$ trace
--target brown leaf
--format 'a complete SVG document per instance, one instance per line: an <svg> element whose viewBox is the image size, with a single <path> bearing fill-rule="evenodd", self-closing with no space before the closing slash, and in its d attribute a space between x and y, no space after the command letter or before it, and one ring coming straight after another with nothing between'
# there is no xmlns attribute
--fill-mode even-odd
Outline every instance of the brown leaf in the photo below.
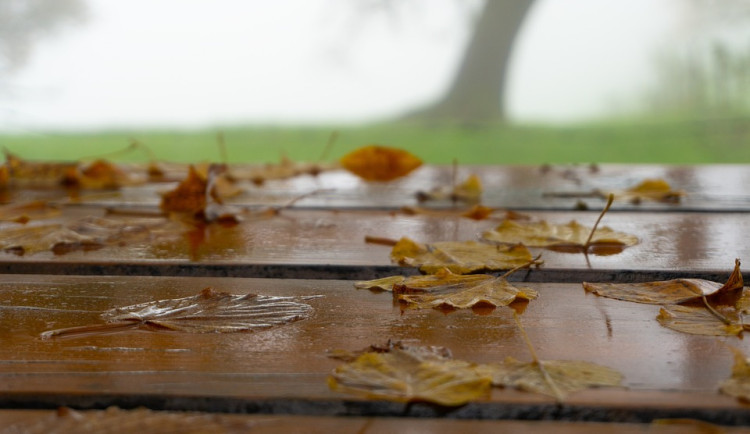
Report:
<svg viewBox="0 0 750 434"><path fill-rule="evenodd" d="M59 185L67 174L77 169L78 164L74 162L35 162L24 160L5 150L6 164L10 180L16 182L23 184L34 185L49 185L47 186Z"/></svg>
<svg viewBox="0 0 750 434"><path fill-rule="evenodd" d="M68 169L61 179L62 185L72 187L87 189L114 189L126 185L132 184L136 181L127 175L127 173L121 170L113 164L107 161L99 159L93 162L87 166Z"/></svg>
<svg viewBox="0 0 750 434"><path fill-rule="evenodd" d="M620 386L623 377L620 373L610 368L584 361L559 360L531 362L522 362L512 357L507 357L503 363L483 365L480 369L491 375L495 386L511 387L530 392L560 398L577 391L593 387L607 387Z"/></svg>
<svg viewBox="0 0 750 434"><path fill-rule="evenodd" d="M404 150L376 145L370 145L355 150L343 157L340 161L342 165L345 169L367 181L390 181L405 176L420 166L422 162L419 158Z"/></svg>
<svg viewBox="0 0 750 434"><path fill-rule="evenodd" d="M456 274L467 274L478 271L491 270L489 271L511 269L532 262L532 255L524 245L506 246L497 246L473 241L457 242L440 242L429 244L418 243L404 236L393 248L391 254L391 259L401 265L419 267L420 271L431 274L445 268Z"/></svg>
<svg viewBox="0 0 750 434"><path fill-rule="evenodd" d="M474 364L462 361L435 357L426 358L419 354L407 349L394 349L386 353L377 353L369 352L361 355L352 362L339 366L329 378L328 383L331 390L356 394L375 399L383 399L400 402L424 401L446 406L457 406L488 396L491 384L490 376L479 372Z"/></svg>
<svg viewBox="0 0 750 434"><path fill-rule="evenodd" d="M191 165L187 176L175 189L163 194L160 207L165 212L171 212L195 214L203 212L206 205L206 192L208 183L205 176L201 176L194 166Z"/></svg>
<svg viewBox="0 0 750 434"><path fill-rule="evenodd" d="M223 333L257 331L307 318L313 309L310 305L299 302L297 298L267 296L252 294L241 296L215 291L211 288L206 288L196 296L177 299L168 299L117 308L104 312L101 316L107 323L53 330L42 333L44 339L139 328L150 330L166 330L196 333Z"/></svg>
<svg viewBox="0 0 750 434"><path fill-rule="evenodd" d="M454 309L465 309L477 306L506 306L517 300L532 300L537 298L538 294L535 290L528 288L518 288L512 285L503 278L489 275L455 275L446 270L442 270L434 275L408 277L400 283L393 284L393 292L396 299L408 307L418 309L431 308Z"/></svg>
<svg viewBox="0 0 750 434"><path fill-rule="evenodd" d="M337 349L328 351L328 357L348 362L352 362L364 353L388 353L394 350L399 350L406 351L422 360L444 360L452 358L452 353L448 348L440 346L417 346L405 344L403 341L394 341L390 339L383 345L379 344L371 345L362 350L356 351L352 351Z"/></svg>
<svg viewBox="0 0 750 434"><path fill-rule="evenodd" d="M689 306L674 305L661 307L657 320L661 325L679 332L698 335L721 336L738 336L743 330L743 326L734 308L730 307L722 307L714 308L715 313L704 307L698 306ZM722 316L721 319L716 313Z"/></svg>
<svg viewBox="0 0 750 434"><path fill-rule="evenodd" d="M740 349L730 346L734 356L734 362L731 377L723 381L720 385L720 391L723 393L745 401L750 401L750 364L747 358Z"/></svg>
<svg viewBox="0 0 750 434"><path fill-rule="evenodd" d="M522 243L530 247L573 247L582 248L586 245L588 238L591 233L591 228L582 225L575 221L571 221L567 224L550 224L545 221L528 222L506 219L498 227L483 234L483 238L491 241L508 244L515 244ZM606 226L597 227L588 245L617 246L632 246L638 243L638 238L632 235L616 231Z"/></svg>
<svg viewBox="0 0 750 434"><path fill-rule="evenodd" d="M671 280L639 283L596 283L582 282L583 288L587 291L601 296L634 302L650 304L676 304L699 300L704 296L710 296L713 303L720 302L719 298L735 302L737 296L743 291L743 281L740 269L740 262L737 258L733 271L727 282L723 284L701 279L675 279Z"/></svg>

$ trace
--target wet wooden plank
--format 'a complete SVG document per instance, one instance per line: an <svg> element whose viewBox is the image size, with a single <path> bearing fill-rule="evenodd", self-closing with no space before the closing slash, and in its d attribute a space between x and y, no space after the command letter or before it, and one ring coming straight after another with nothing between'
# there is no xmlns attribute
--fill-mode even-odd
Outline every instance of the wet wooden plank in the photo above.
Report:
<svg viewBox="0 0 750 434"><path fill-rule="evenodd" d="M540 298L529 304L521 319L541 359L571 359L591 361L617 369L625 375L624 389L598 389L573 394L561 405L549 398L510 390L494 389L491 398L449 411L422 404L410 405L368 400L328 390L325 378L340 363L326 355L332 349L356 350L392 339L420 345L448 346L456 358L484 363L502 360L508 355L527 361L530 355L507 307L481 315L468 310L446 314L436 310L401 310L388 294L353 289L351 281L266 279L39 276L0 275L0 408L76 406L83 408L102 408L112 405L130 408L142 405L155 409L333 415L540 419L641 422L657 418L693 417L724 424L750 424L750 407L718 392L718 384L731 374L732 356L728 344L750 353L748 340L686 335L661 327L655 320L659 307L629 303L587 295L579 284L528 284L540 292ZM311 318L257 333L195 334L130 330L122 333L55 340L39 339L45 330L96 322L101 311L117 306L192 295L207 286L237 294L254 293L284 296L324 295L307 301L315 309Z"/></svg>
<svg viewBox="0 0 750 434"><path fill-rule="evenodd" d="M487 206L526 210L573 210L585 206L591 209L603 208L604 200L586 194L595 191L620 191L633 187L648 178L660 178L669 182L673 189L683 191L685 195L679 203L662 203L645 201L639 204L616 201L612 210L650 211L750 211L750 196L745 188L750 180L750 165L711 165L689 166L649 165L621 165L603 164L598 166L580 165L550 166L460 166L457 177L460 182L470 174L479 175L485 190L481 200ZM402 207L420 205L416 193L452 184L453 167L429 165L418 169L407 177L386 183L366 182L341 169L323 172L316 176L300 175L286 179L269 181L261 185L251 182L253 167L242 165L234 168L242 195L228 199L229 203L246 207L281 206L296 198L295 206L304 208L349 209L397 209ZM185 167L170 172L170 182L150 182L139 185L126 186L117 191L83 191L71 193L63 190L26 189L4 191L0 196L2 202L16 202L33 198L67 200L69 194L81 203L109 206L144 206L157 207L162 193L170 190L185 173ZM449 201L427 203L432 207L443 208L453 206ZM579 198L573 193L584 193Z"/></svg>
<svg viewBox="0 0 750 434"><path fill-rule="evenodd" d="M617 434L651 433L656 434L680 434L705 433L708 428L694 421L673 421L669 424L642 424L546 421L517 421L393 418L269 415L250 415L160 412L154 415L172 422L172 426L180 428L184 433L199 432L201 428L211 428L226 433L246 433L249 429L254 433L356 433L369 434L403 432L453 433L458 432L486 433L509 432L524 434L542 432L595 434L605 431ZM0 425L10 432L45 433L55 427L59 432L82 433L101 433L101 426L98 430L86 425L87 419L79 421L66 419L49 410L0 410ZM121 410L122 422L142 433L157 432L166 428L141 421L145 410L129 411L133 420L127 418L128 412ZM106 417L105 410L77 411L77 415L88 418ZM743 427L713 426L715 430L728 434L747 432Z"/></svg>
<svg viewBox="0 0 750 434"><path fill-rule="evenodd" d="M286 210L279 215L250 214L238 225L204 224L184 224L161 217L145 219L138 217L107 214L100 208L64 207L60 216L21 225L17 223L1 223L0 228L26 228L57 224L75 228L82 233L106 239L102 247L87 251L83 249L57 254L50 251L51 241L35 246L42 250L19 256L11 251L0 252L0 271L6 273L159 275L366 279L401 273L416 273L415 269L399 267L390 261L390 247L365 243L365 235L398 239L404 235L421 242L477 240L483 232L497 226L500 218L477 221L451 214L410 215L400 212L368 211ZM750 221L744 213L647 213L622 212L607 214L601 224L639 237L640 243L616 255L603 256L561 252L532 248L534 254L541 253L545 263L541 268L519 273L512 278L534 281L623 281L654 280L678 277L700 277L713 280L725 279L733 267L735 258L750 259L750 243L744 242L750 232ZM537 211L527 213L529 217L563 225L574 220L591 227L598 216L598 212L553 212ZM43 232L32 239L40 239L48 233Z"/></svg>

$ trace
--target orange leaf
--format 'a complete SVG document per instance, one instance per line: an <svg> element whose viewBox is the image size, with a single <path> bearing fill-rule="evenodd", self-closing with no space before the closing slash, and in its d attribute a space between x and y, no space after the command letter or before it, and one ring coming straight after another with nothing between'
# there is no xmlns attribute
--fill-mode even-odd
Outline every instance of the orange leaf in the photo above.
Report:
<svg viewBox="0 0 750 434"><path fill-rule="evenodd" d="M420 166L422 162L419 158L404 150L376 145L370 145L358 149L348 154L341 159L341 163L344 168L358 176L368 181L390 181L406 175Z"/></svg>

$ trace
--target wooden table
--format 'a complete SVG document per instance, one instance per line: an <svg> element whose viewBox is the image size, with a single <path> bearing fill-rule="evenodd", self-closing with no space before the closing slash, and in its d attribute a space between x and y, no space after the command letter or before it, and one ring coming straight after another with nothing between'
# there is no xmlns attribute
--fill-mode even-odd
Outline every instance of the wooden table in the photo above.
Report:
<svg viewBox="0 0 750 434"><path fill-rule="evenodd" d="M244 193L228 203L243 211L243 221L236 225L206 224L138 234L137 230L107 234L108 241L94 249L57 253L44 249L19 256L11 251L0 253L0 408L0 427L55 417L50 410L62 406L93 411L111 407L241 414L224 416L229 423L261 424L270 433L303 424L312 430L377 432L395 429L435 430L555 430L643 432L654 419L692 418L723 425L750 426L750 406L718 392L718 384L731 374L732 345L750 354L748 340L682 334L662 327L654 320L660 307L612 300L584 292L581 281L634 282L689 277L723 281L731 272L735 258L750 259L750 166L703 166L697 167L584 165L544 167L468 167L459 169L459 177L475 172L485 184L481 204L498 209L489 220L462 218L450 202L418 203L415 192L451 182L450 167L423 167L406 178L388 183L366 183L341 170L266 182L263 186L241 182ZM615 202L602 224L638 236L640 243L616 255L601 256L530 249L544 258L543 267L518 272L510 278L540 292L522 314L523 324L541 359L583 359L619 370L625 377L623 388L592 389L572 394L561 403L548 397L494 387L491 397L454 408L371 400L330 390L325 379L342 362L329 357L330 350L357 350L392 339L415 345L447 346L456 358L482 363L499 362L509 355L525 361L531 358L508 307L479 314L473 311L402 310L389 294L354 289L355 280L418 272L390 262L390 247L365 242L365 235L398 239L404 235L423 242L471 240L494 227L510 208L549 222L593 224L605 202L601 198L578 193L624 189L652 176L662 178L686 194L679 203ZM206 287L237 294L305 297L314 310L308 319L254 333L202 334L133 330L120 333L48 340L39 338L43 331L100 321L99 313L114 307L194 295ZM72 198L34 185L6 192L6 203L15 204L36 198L51 200L60 210L25 224L80 227L80 222L131 224L155 225L160 193L174 187L170 182L128 186L113 192L82 192ZM292 207L273 214L265 211L302 196ZM0 230L21 226L8 221L0 223ZM657 429L667 432L686 427L666 425ZM184 175L175 167L173 180ZM414 213L415 206L432 210Z"/></svg>

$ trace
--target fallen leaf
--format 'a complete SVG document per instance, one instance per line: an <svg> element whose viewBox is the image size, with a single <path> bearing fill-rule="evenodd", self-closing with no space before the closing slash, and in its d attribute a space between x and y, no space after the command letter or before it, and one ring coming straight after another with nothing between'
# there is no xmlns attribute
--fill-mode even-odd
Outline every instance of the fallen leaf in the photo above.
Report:
<svg viewBox="0 0 750 434"><path fill-rule="evenodd" d="M403 341L394 341L390 339L383 345L377 344L368 346L367 348L357 351L351 351L340 349L336 349L328 351L328 357L349 362L353 361L363 354L368 353L388 353L396 349L405 351L422 360L444 360L452 358L452 353L448 348L440 346L417 346L405 344Z"/></svg>
<svg viewBox="0 0 750 434"><path fill-rule="evenodd" d="M480 178L477 175L473 174L461 183L455 185L447 186L437 187L429 191L421 191L417 192L417 198L420 202L436 200L450 200L456 202L463 202L474 203L479 201L483 190Z"/></svg>
<svg viewBox="0 0 750 434"><path fill-rule="evenodd" d="M487 275L459 275L451 273L445 269L433 275L409 277L400 282L393 285L394 296L398 301L411 308L422 309L427 308L460 309L472 308L479 305L496 307L501 306L506 306L517 300L532 300L537 298L538 294L535 290L528 288L519 288L512 285L504 278Z"/></svg>
<svg viewBox="0 0 750 434"><path fill-rule="evenodd" d="M515 244L522 243L530 247L574 247L583 249L591 233L592 229L574 221L564 224L550 224L543 220L530 222L506 219L502 221L500 225L493 230L487 231L483 234L483 238L490 241L507 244ZM596 228L589 243L590 246L633 246L639 242L638 238L632 235L616 231L606 226Z"/></svg>
<svg viewBox="0 0 750 434"><path fill-rule="evenodd" d="M366 289L384 291L392 292L394 284L401 283L407 278L403 276L389 276L383 278L365 281L359 281L354 284L355 288L360 289Z"/></svg>
<svg viewBox="0 0 750 434"><path fill-rule="evenodd" d="M6 150L5 154L9 177L12 182L17 182L27 185L59 185L66 175L72 170L77 170L78 163L72 162L40 162L24 160Z"/></svg>
<svg viewBox="0 0 750 434"><path fill-rule="evenodd" d="M299 302L299 298L267 296L252 294L241 296L216 291L211 288L205 288L198 295L184 298L161 300L118 308L104 312L101 316L105 323L47 331L41 334L44 339L101 333L138 328L149 330L165 330L195 333L224 333L256 331L297 321L308 317L313 309L310 305Z"/></svg>
<svg viewBox="0 0 750 434"><path fill-rule="evenodd" d="M370 398L404 402L424 401L446 406L458 406L489 395L492 380L486 373L479 373L474 364L447 358L426 358L409 350L396 348L386 353L378 353L368 352L359 356L353 361L337 367L328 380L329 387L336 391L361 395Z"/></svg>
<svg viewBox="0 0 750 434"><path fill-rule="evenodd" d="M376 145L370 145L358 149L346 155L340 160L341 164L345 169L367 181L390 181L405 176L417 168L421 166L422 162L419 158L404 150Z"/></svg>
<svg viewBox="0 0 750 434"><path fill-rule="evenodd" d="M444 268L456 274L467 274L478 271L488 270L493 271L511 269L532 262L532 255L524 245L506 246L497 246L473 241L457 242L440 242L429 244L418 243L406 237L402 237L393 248L391 254L391 259L401 265L418 267L423 273L432 274Z"/></svg>
<svg viewBox="0 0 750 434"><path fill-rule="evenodd" d="M698 335L721 336L737 336L743 331L744 327L741 320L737 314L735 309L731 307L714 307L712 311L703 306L691 306L674 305L662 307L657 317L658 322L663 326L679 332Z"/></svg>
<svg viewBox="0 0 750 434"><path fill-rule="evenodd" d="M163 194L160 207L165 212L171 212L195 214L203 212L206 205L206 192L208 183L205 176L201 176L194 166L190 165L187 177L182 181L178 185L175 189Z"/></svg>
<svg viewBox="0 0 750 434"><path fill-rule="evenodd" d="M63 176L60 182L63 186L87 189L113 189L132 184L136 182L133 178L110 162L101 159L93 162L87 166L78 166L68 169Z"/></svg>
<svg viewBox="0 0 750 434"><path fill-rule="evenodd" d="M736 296L741 293L744 285L740 268L740 262L737 258L733 271L725 284L701 279L678 279L639 283L596 283L582 282L583 288L587 291L602 296L627 301L650 304L676 304L699 300L704 296L710 297L713 302L722 302L716 298L723 297L724 305L728 301L736 300Z"/></svg>
<svg viewBox="0 0 750 434"><path fill-rule="evenodd" d="M750 363L742 351L737 348L729 346L730 350L733 352L734 360L731 377L723 381L720 385L720 391L723 393L745 401L750 401Z"/></svg>
<svg viewBox="0 0 750 434"><path fill-rule="evenodd" d="M560 360L522 362L512 357L507 357L504 362L484 365L480 368L492 376L492 382L494 386L510 387L533 393L537 393L557 398L562 398L571 393L593 387L607 387L620 386L623 378L619 372L607 367L584 361Z"/></svg>
<svg viewBox="0 0 750 434"><path fill-rule="evenodd" d="M644 179L642 182L622 192L613 192L617 200L627 200L634 203L639 203L643 200L649 200L661 202L671 202L669 203L679 202L685 193L681 191L673 191L668 182L663 179L658 178Z"/></svg>
<svg viewBox="0 0 750 434"><path fill-rule="evenodd" d="M32 220L37 220L51 218L60 215L60 208L51 205L45 201L32 201L30 202L7 205L0 207L0 220L5 221L10 221L23 224L27 223Z"/></svg>
<svg viewBox="0 0 750 434"><path fill-rule="evenodd" d="M60 224L41 225L7 228L0 231L0 249L20 255L37 253L41 251L51 251L60 254L75 250L94 250L103 247L104 243L91 236L80 234Z"/></svg>

